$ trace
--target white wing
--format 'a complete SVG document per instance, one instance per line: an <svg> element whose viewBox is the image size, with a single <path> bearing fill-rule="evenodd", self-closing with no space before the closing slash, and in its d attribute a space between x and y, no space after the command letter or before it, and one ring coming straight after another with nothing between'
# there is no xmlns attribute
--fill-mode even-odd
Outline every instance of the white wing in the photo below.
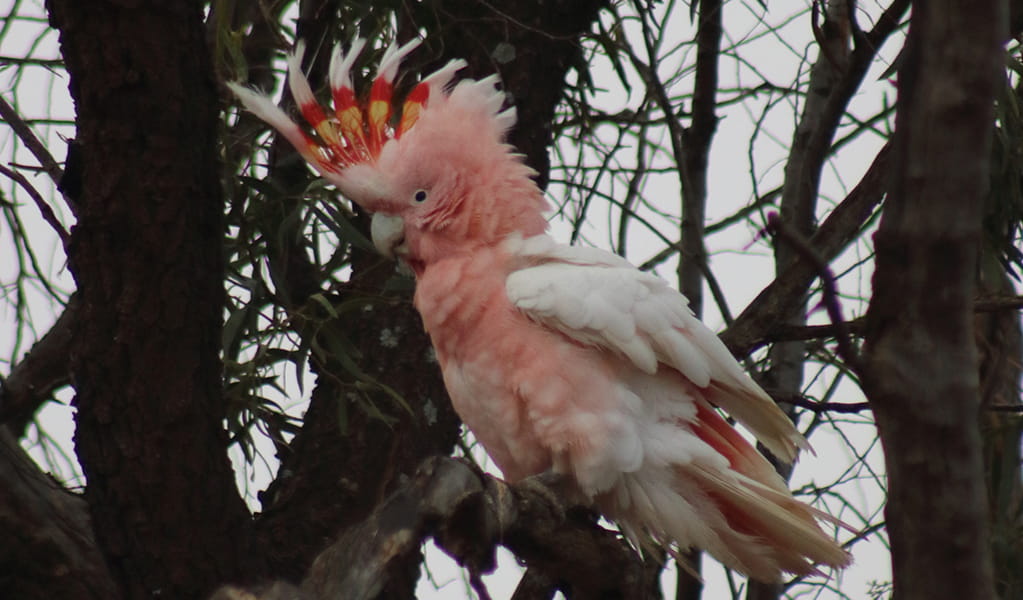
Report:
<svg viewBox="0 0 1023 600"><path fill-rule="evenodd" d="M508 242L506 247L532 265L510 273L506 283L506 292L511 302L529 318L583 343L604 348L625 357L645 372L653 374L663 365L676 370L704 391L707 399L724 409L745 426L778 457L790 462L795 459L797 448L809 446L786 416L763 390L745 374L719 338L697 319L688 306L688 300L657 276L640 271L622 258L597 249L559 245L546 235Z"/></svg>

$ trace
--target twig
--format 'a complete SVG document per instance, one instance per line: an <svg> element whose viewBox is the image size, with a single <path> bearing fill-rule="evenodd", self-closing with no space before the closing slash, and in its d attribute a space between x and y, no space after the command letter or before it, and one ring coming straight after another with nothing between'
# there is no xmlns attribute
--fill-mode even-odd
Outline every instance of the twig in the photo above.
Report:
<svg viewBox="0 0 1023 600"><path fill-rule="evenodd" d="M1014 296L986 296L975 299L974 308L974 312L995 312L1003 310L1013 310L1023 308L1023 296L1018 295Z"/></svg>
<svg viewBox="0 0 1023 600"><path fill-rule="evenodd" d="M28 124L6 100L0 97L0 115L10 126L17 136L36 158L52 180L55 186L59 186L63 177L63 171L59 164L48 151L46 147L36 136ZM64 196L65 202L72 214L77 217L77 210L75 205L68 196Z"/></svg>
<svg viewBox="0 0 1023 600"><path fill-rule="evenodd" d="M60 238L65 249L69 242L69 235L57 218L51 207L46 202L39 193L24 176L17 172L0 164L0 173L8 177L19 184L32 198L37 206L43 218L56 232Z"/></svg>
<svg viewBox="0 0 1023 600"><path fill-rule="evenodd" d="M837 326L833 324L798 326L780 324L765 333L762 338L763 343L833 338L843 333L858 337L863 335L866 325L866 318L862 316L842 322ZM1005 310L1017 310L1023 308L1023 296L985 296L976 298L973 309L976 313L995 312Z"/></svg>
<svg viewBox="0 0 1023 600"><path fill-rule="evenodd" d="M784 341L799 341L826 338L834 338L844 333L860 337L865 329L866 321L864 317L858 317L851 320L842 322L840 327L833 324L798 326L781 323L774 329L766 333L763 337L764 342L769 343Z"/></svg>
<svg viewBox="0 0 1023 600"><path fill-rule="evenodd" d="M470 585L475 592L480 600L491 600L491 598L485 584L482 579L480 572L474 569L470 569L469 574L469 581Z"/></svg>
<svg viewBox="0 0 1023 600"><path fill-rule="evenodd" d="M843 314L834 275L827 264L809 244L804 238L787 226L777 213L773 212L768 215L767 228L772 234L786 243L815 268L822 283L822 301L831 320L837 331L835 336L839 354L854 371L858 371L859 361L858 351L852 342Z"/></svg>
<svg viewBox="0 0 1023 600"><path fill-rule="evenodd" d="M850 403L840 402L823 402L812 400L804 396L798 395L787 395L783 397L773 396L777 401L783 402L804 408L814 413L831 412L847 414L858 413L870 409L869 402L863 402Z"/></svg>
<svg viewBox="0 0 1023 600"><path fill-rule="evenodd" d="M705 236L722 230L734 224L747 219L750 215L758 212L766 206L772 205L780 194L780 187L769 191L735 213L716 222L709 224L704 227ZM669 259L672 256L681 251L682 245L681 240L668 246L640 265L639 270L648 271Z"/></svg>

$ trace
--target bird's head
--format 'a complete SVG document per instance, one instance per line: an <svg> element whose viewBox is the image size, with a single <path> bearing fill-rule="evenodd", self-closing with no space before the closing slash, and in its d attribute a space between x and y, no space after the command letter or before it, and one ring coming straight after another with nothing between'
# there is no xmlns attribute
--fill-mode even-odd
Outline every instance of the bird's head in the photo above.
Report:
<svg viewBox="0 0 1023 600"><path fill-rule="evenodd" d="M467 64L456 59L414 86L397 109L393 100L394 82L401 60L418 45L418 41L386 50L367 98L360 103L351 83L350 71L365 42L357 39L346 56L337 49L331 59L330 80L334 109L326 113L314 96L300 68L303 50L301 42L288 60L290 89L309 128L296 124L267 97L233 83L230 87L248 109L283 134L309 163L348 198L373 214L372 231L375 245L383 254L401 256L419 273L427 265L450 255L499 242L510 234L536 235L547 229L543 214L548 206L531 178L532 171L505 141L506 131L515 124L514 108L503 109L504 94L496 88L496 75L478 81L466 79L452 86L455 73Z"/></svg>

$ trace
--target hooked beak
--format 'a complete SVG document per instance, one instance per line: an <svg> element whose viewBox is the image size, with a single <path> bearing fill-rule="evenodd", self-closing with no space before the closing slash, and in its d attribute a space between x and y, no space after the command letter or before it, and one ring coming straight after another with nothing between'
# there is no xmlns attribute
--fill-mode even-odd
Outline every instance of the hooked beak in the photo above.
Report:
<svg viewBox="0 0 1023 600"><path fill-rule="evenodd" d="M375 213L371 221L371 235L374 245L380 253L387 257L392 258L396 255L404 255L407 251L405 244L404 221L400 216Z"/></svg>

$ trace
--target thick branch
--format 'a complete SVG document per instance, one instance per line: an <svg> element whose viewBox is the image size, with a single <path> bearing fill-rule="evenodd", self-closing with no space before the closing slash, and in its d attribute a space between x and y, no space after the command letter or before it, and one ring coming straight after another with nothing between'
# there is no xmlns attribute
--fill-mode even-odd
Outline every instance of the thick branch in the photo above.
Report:
<svg viewBox="0 0 1023 600"><path fill-rule="evenodd" d="M794 195L816 193L820 169L828 153L828 145L851 97L859 85L884 41L897 29L899 20L909 7L909 0L894 0L879 18L874 28L868 32L852 31L855 47L845 60L842 76L824 91L828 99L819 109L813 128L801 145L800 160L787 166L786 185ZM788 319L814 277L814 268L797 257L787 267L784 262L780 265L783 269L772 283L751 303L722 336L734 354L745 356L763 343L763 335L778 323ZM827 262L833 259L858 231L880 201L886 189L886 151L882 150L861 182L833 212L810 240L818 255ZM813 216L803 210L800 217L805 221ZM843 35L837 35L840 43L849 43ZM830 223L834 231L826 230Z"/></svg>
<svg viewBox="0 0 1023 600"><path fill-rule="evenodd" d="M85 501L69 492L41 472L5 428L0 427L0 540L0 580L5 598L44 598L76 600L119 598L119 593L94 539Z"/></svg>
<svg viewBox="0 0 1023 600"><path fill-rule="evenodd" d="M0 389L0 425L6 425L18 438L41 404L52 396L53 392L67 384L69 380L68 368L72 325L79 316L79 303L77 295L72 295L62 314L46 334L35 343L29 351L11 370Z"/></svg>
<svg viewBox="0 0 1023 600"><path fill-rule="evenodd" d="M566 513L551 501L549 493L534 485L511 486L460 461L437 457L426 460L412 479L383 502L366 520L345 533L317 558L302 585L303 598L310 600L342 598L349 600L371 599L408 574L403 571L409 554L418 555L421 543L430 536L473 574L487 573L494 568L494 553L498 544L508 547L532 569L536 569L545 580L555 583L569 598L641 598L647 589L637 583L645 579L644 566L635 553L616 533L598 527L590 513L573 508Z"/></svg>

